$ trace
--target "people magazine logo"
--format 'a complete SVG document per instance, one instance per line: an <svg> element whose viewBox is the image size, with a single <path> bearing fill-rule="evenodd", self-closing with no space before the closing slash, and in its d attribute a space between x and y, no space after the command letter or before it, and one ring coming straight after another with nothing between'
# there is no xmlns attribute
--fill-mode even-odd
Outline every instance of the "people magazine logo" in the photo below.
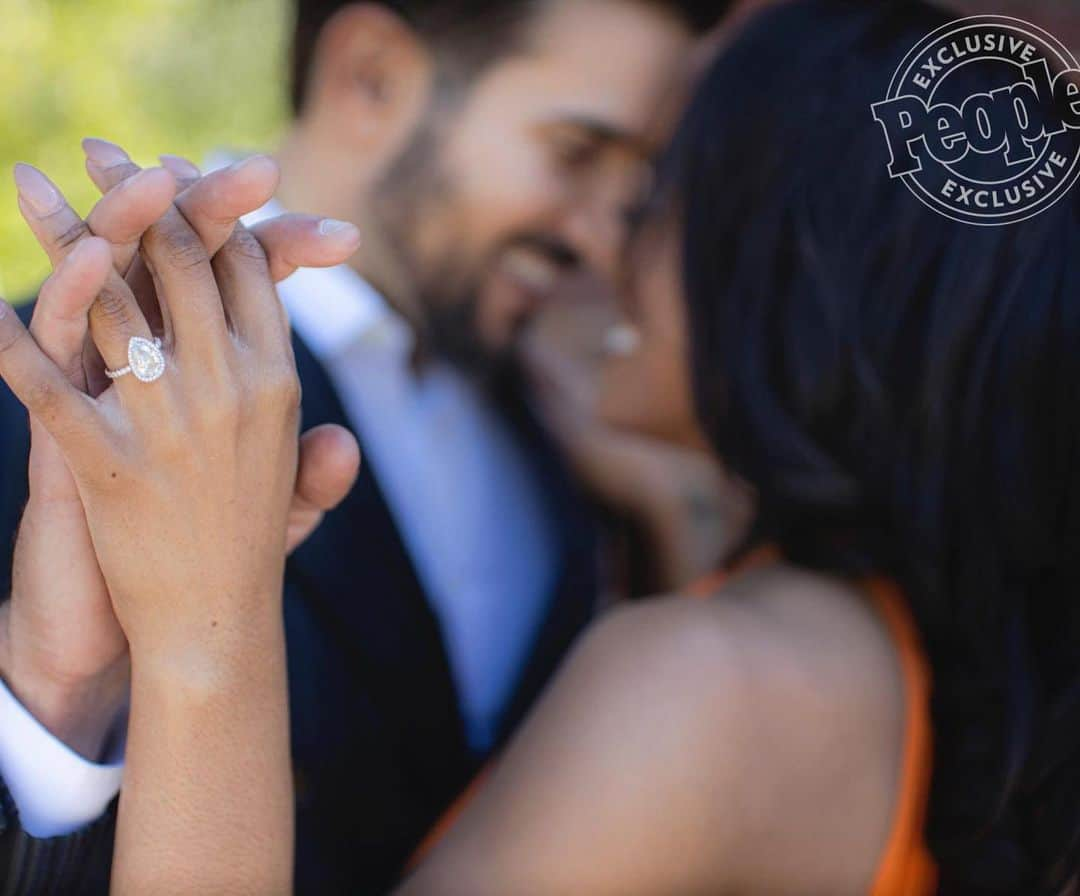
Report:
<svg viewBox="0 0 1080 896"><path fill-rule="evenodd" d="M1062 199L1080 178L1080 72L1076 58L1062 43L1041 28L1013 17L985 15L957 20L931 33L910 51L895 72L886 99L872 105L873 116L882 127L891 157L888 171L927 206L956 221L977 226L1007 225L1033 217Z"/></svg>

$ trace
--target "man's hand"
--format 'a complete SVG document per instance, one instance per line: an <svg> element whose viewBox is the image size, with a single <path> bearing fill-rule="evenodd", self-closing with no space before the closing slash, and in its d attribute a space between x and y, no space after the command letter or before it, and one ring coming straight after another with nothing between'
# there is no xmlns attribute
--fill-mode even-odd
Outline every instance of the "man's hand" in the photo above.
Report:
<svg viewBox="0 0 1080 896"><path fill-rule="evenodd" d="M677 591L713 570L745 526L749 505L746 497L714 457L704 450L670 444L640 433L621 430L602 421L596 411L601 370L610 351L627 349L617 344L629 336L612 301L587 289L591 284L582 284L579 292L545 309L527 333L520 351L536 402L547 427L559 442L581 481L603 505L630 518L641 527L655 556L656 587L666 591Z"/></svg>
<svg viewBox="0 0 1080 896"><path fill-rule="evenodd" d="M88 326L112 331L125 326L121 273L137 286L140 302L163 325L151 282L137 256L141 234L163 216L183 214L213 254L225 243L241 216L265 204L277 186L276 168L270 160L257 158L201 179L193 165L171 156L165 161L178 178L161 169L139 170L117 146L88 140L88 172L105 194L85 222L64 202L58 190L39 172L25 165L16 169L20 209L54 265L54 273L42 289L31 328L46 353L78 388L96 394L106 385L101 362L87 337ZM89 536L78 491L57 446L36 420L31 419L30 496L16 545L12 600L0 607L0 672L16 696L51 732L85 757L99 758L109 731L123 712L128 690L127 644L116 620ZM299 472L289 526L289 551L303 541L350 488L360 459L354 437L338 427L320 427L301 439ZM255 232L269 257L274 278L278 281L300 266L327 266L343 262L354 252L359 238L354 227L329 228L310 216L284 216L261 225Z"/></svg>

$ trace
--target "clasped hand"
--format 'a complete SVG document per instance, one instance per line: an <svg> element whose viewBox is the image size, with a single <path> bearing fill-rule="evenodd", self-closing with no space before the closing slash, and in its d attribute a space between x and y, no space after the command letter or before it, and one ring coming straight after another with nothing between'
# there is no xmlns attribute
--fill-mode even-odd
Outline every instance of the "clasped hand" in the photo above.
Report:
<svg viewBox="0 0 1080 896"><path fill-rule="evenodd" d="M356 250L355 228L325 228L316 217L285 215L248 232L236 220L267 202L277 186L276 165L261 156L202 178L191 164L171 158L169 169L140 170L117 146L87 140L88 172L105 195L84 223L38 170L19 165L20 209L55 268L42 288L29 332L10 308L0 303L0 374L31 415L30 499L17 543L12 600L0 610L0 673L32 713L78 751L93 757L127 695L128 652L154 662L191 661L203 644L219 649L246 637L261 617L279 615L285 552L303 540L352 485L359 457L354 438L340 427L320 427L297 444L300 394L285 315L272 284L298 267L338 264ZM167 370L154 384L125 375L110 384L103 371L126 367L131 337L161 338Z"/></svg>

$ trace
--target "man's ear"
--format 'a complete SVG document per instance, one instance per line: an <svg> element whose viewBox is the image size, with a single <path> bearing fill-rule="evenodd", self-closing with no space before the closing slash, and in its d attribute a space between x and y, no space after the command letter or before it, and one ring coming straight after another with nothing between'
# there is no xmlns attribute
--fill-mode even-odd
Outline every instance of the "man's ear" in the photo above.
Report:
<svg viewBox="0 0 1080 896"><path fill-rule="evenodd" d="M419 34L399 16L381 4L357 3L345 6L332 16L319 35L303 116L321 130L332 131L335 145L366 156L375 168L392 159L403 149L416 126L426 111L434 77L433 56Z"/></svg>

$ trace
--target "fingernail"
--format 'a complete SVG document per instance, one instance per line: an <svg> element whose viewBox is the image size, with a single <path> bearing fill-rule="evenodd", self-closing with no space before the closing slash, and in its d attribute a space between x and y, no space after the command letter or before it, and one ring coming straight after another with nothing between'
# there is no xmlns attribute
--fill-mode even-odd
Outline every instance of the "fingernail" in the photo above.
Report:
<svg viewBox="0 0 1080 896"><path fill-rule="evenodd" d="M138 190L148 177L154 176L153 172L160 171L160 168L147 168L136 171L132 176L128 177L118 184L116 189L125 191L130 190Z"/></svg>
<svg viewBox="0 0 1080 896"><path fill-rule="evenodd" d="M190 161L179 156L168 154L163 154L158 157L163 167L172 173L175 177L186 180L189 179L196 179L201 177L201 172L199 168Z"/></svg>
<svg viewBox="0 0 1080 896"><path fill-rule="evenodd" d="M98 138L85 138L82 142L82 147L88 160L103 170L124 163L130 162L130 158L126 152L115 144Z"/></svg>
<svg viewBox="0 0 1080 896"><path fill-rule="evenodd" d="M253 163L265 161L265 156L255 155L236 162L229 166L229 170L233 172L239 172L251 166Z"/></svg>
<svg viewBox="0 0 1080 896"><path fill-rule="evenodd" d="M355 226L351 223L339 220L326 218L321 221L318 226L319 233L324 236L330 236L342 234L346 232L351 231L358 236L359 232Z"/></svg>
<svg viewBox="0 0 1080 896"><path fill-rule="evenodd" d="M62 205L62 198L59 192L52 184L45 175L35 168L24 163L17 163L14 168L14 178L19 194L37 216L43 217L53 213L60 209Z"/></svg>
<svg viewBox="0 0 1080 896"><path fill-rule="evenodd" d="M7 316L11 308L8 304L4 299L0 299L0 320Z"/></svg>

